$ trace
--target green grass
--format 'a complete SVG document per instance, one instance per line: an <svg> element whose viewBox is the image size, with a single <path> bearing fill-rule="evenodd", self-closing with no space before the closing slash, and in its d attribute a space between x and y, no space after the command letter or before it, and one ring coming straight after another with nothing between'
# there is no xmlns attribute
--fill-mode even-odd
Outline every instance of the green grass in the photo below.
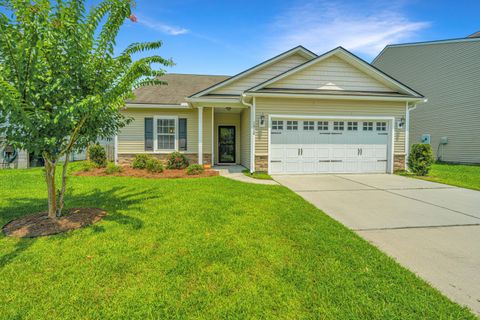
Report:
<svg viewBox="0 0 480 320"><path fill-rule="evenodd" d="M436 163L432 165L431 170L427 176L423 177L414 176L412 177L419 178L425 180L442 183L455 186L476 190L480 190L480 165L462 165L454 164Z"/></svg>
<svg viewBox="0 0 480 320"><path fill-rule="evenodd" d="M284 187L246 184L221 177L175 180L163 180L117 177L72 177L67 207L101 207L110 213L100 224L64 234L34 239L14 239L0 235L0 319L181 319L220 319L476 319L468 310L457 305L375 248ZM0 170L0 223L31 213L45 210L46 194L40 169L23 170Z"/></svg>
<svg viewBox="0 0 480 320"><path fill-rule="evenodd" d="M250 173L250 171L248 170L244 170L242 171L245 176L250 177L255 179L266 180L273 180L273 179L268 173L259 171L260 172L256 172Z"/></svg>

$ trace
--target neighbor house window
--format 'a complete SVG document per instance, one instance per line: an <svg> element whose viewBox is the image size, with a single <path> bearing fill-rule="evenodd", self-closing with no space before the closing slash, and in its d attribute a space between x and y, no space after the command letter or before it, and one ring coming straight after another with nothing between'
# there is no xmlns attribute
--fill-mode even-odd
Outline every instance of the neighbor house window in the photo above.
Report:
<svg viewBox="0 0 480 320"><path fill-rule="evenodd" d="M283 121L273 120L272 123L272 130L283 130Z"/></svg>
<svg viewBox="0 0 480 320"><path fill-rule="evenodd" d="M334 121L333 124L333 130L338 131L343 131L344 129L344 122Z"/></svg>
<svg viewBox="0 0 480 320"><path fill-rule="evenodd" d="M376 130L379 131L386 131L387 129L387 123L385 122L377 122L376 125Z"/></svg>
<svg viewBox="0 0 480 320"><path fill-rule="evenodd" d="M329 127L328 125L328 121L318 121L317 124L317 129L321 131L328 131Z"/></svg>
<svg viewBox="0 0 480 320"><path fill-rule="evenodd" d="M373 131L373 122L363 122L363 131Z"/></svg>
<svg viewBox="0 0 480 320"><path fill-rule="evenodd" d="M311 131L315 130L315 128L314 121L303 121L303 130L308 131L312 130Z"/></svg>
<svg viewBox="0 0 480 320"><path fill-rule="evenodd" d="M292 131L298 130L298 121L287 121L287 130L294 130Z"/></svg>
<svg viewBox="0 0 480 320"><path fill-rule="evenodd" d="M348 122L348 123L347 127L348 131L357 131L358 129L358 122Z"/></svg>
<svg viewBox="0 0 480 320"><path fill-rule="evenodd" d="M177 122L175 118L157 118L156 126L157 132L156 130L157 138L157 150L176 150L176 140Z"/></svg>

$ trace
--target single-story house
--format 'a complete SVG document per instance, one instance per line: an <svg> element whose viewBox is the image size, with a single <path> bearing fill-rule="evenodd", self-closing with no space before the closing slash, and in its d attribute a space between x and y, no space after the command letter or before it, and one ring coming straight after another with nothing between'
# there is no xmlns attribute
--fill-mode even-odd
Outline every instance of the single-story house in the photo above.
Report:
<svg viewBox="0 0 480 320"><path fill-rule="evenodd" d="M419 90L428 97L428 102L417 107L411 114L411 143L430 143L437 159L448 162L463 163L480 163L480 31L465 38L393 45L386 46L371 64L398 79L404 83Z"/></svg>
<svg viewBox="0 0 480 320"><path fill-rule="evenodd" d="M388 75L341 47L336 48L319 56L302 46L298 46L231 77L206 75L168 74L163 78L169 85L145 87L137 90L135 99L127 103L123 113L134 119L129 125L121 130L115 140L116 161L122 164L131 162L135 154L145 153L163 159L173 151L183 152L193 163L220 165L225 164L240 164L252 171L266 171L273 174L300 173L390 173L397 169L404 169L408 143L409 110L426 99L423 95Z"/></svg>

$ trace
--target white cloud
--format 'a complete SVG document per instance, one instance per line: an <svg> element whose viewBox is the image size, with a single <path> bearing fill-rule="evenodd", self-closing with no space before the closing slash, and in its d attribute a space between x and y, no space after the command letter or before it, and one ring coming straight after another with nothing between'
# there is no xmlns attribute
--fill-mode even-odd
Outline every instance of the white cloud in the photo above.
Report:
<svg viewBox="0 0 480 320"><path fill-rule="evenodd" d="M412 41L416 39L419 31L428 27L431 23L422 21L411 21L407 16L402 4L392 2L379 6L368 2L354 3L333 3L329 1L316 1L291 8L286 12L278 17L270 27L270 39L267 45L275 52L283 51L298 45L302 45L317 53L322 53L338 46L342 46L361 55L373 57L387 44Z"/></svg>
<svg viewBox="0 0 480 320"><path fill-rule="evenodd" d="M166 34L175 36L184 34L189 33L189 30L185 28L180 27L167 24L159 21L153 20L142 15L138 15L138 23L146 27L159 32Z"/></svg>

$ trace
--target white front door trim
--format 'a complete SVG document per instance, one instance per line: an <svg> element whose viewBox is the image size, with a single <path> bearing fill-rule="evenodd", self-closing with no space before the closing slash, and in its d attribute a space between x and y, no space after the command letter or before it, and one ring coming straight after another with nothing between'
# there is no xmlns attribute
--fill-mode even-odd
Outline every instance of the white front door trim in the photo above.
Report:
<svg viewBox="0 0 480 320"><path fill-rule="evenodd" d="M395 117L391 116L337 116L303 115L277 114L268 114L268 157L267 159L268 173L271 174L271 166L270 162L271 152L271 123L273 118L280 119L310 119L323 120L321 119L331 120L335 119L342 120L382 120L390 122L390 128L389 132L390 138L389 153L388 166L388 173L393 173L394 165L394 139L395 121Z"/></svg>

